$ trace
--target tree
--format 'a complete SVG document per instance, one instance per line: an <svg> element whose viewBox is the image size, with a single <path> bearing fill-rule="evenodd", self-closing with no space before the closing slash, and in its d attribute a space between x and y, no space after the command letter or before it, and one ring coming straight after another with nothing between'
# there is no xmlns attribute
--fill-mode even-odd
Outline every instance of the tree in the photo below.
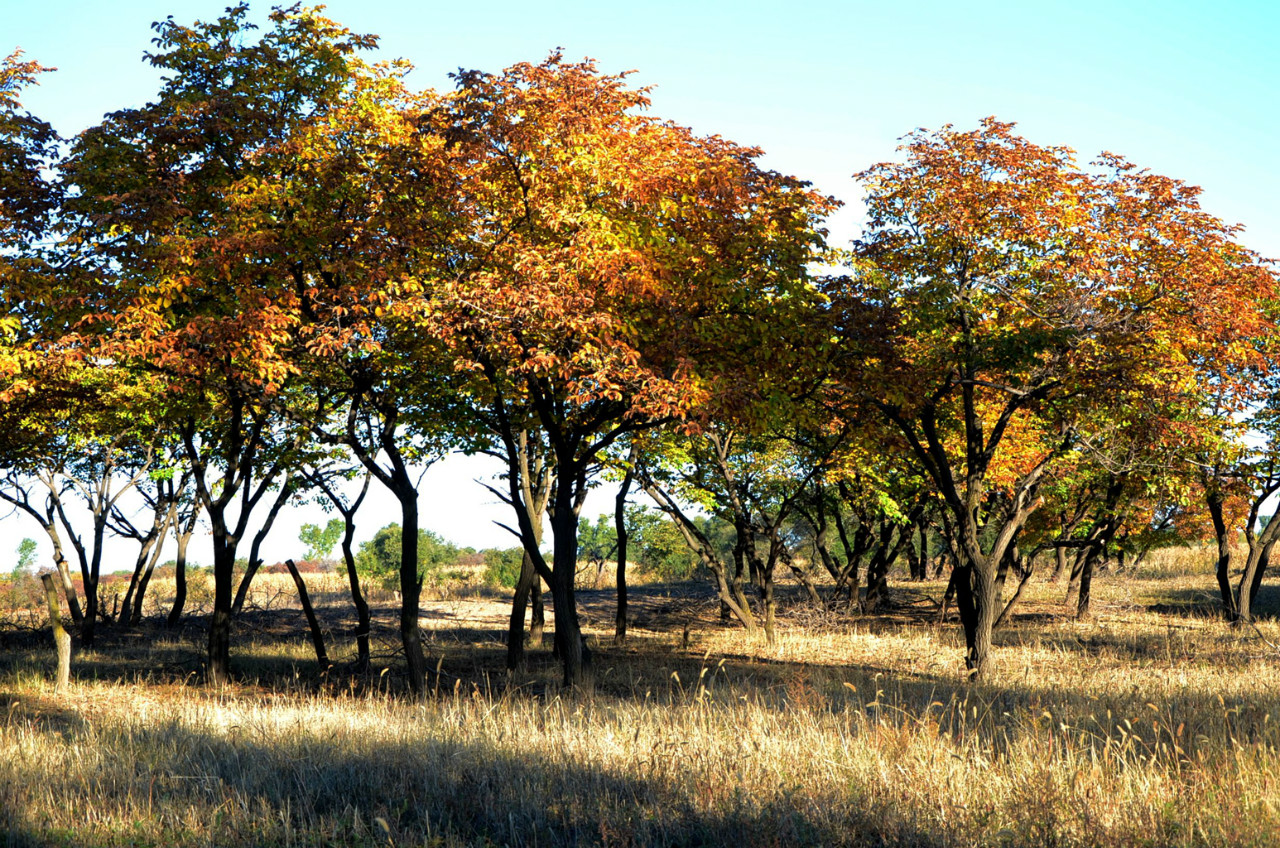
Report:
<svg viewBox="0 0 1280 848"><path fill-rule="evenodd" d="M462 227L424 302L425 321L472 380L470 391L508 456L511 497L526 548L554 597L555 635L567 685L586 683L590 673L576 612L577 506L603 451L627 434L689 415L711 383L728 373L716 352L761 338L754 317L771 302L811 296L806 268L822 238L818 223L831 204L797 180L762 170L754 161L759 152L638 114L648 103L645 92L628 88L623 77L600 74L591 62L570 64L555 55L539 65L519 64L498 75L466 71L436 120L457 174ZM551 448L557 483L549 508L554 542L550 567L536 548L521 492L515 440L521 427L533 423Z"/></svg>
<svg viewBox="0 0 1280 848"><path fill-rule="evenodd" d="M6 402L31 389L30 370L42 358L37 350L24 343L50 329L41 322L49 316L40 307L49 305L56 287L54 262L48 245L56 231L56 219L62 196L62 185L49 171L57 158L60 139L49 124L26 111L21 104L22 90L36 83L40 75L50 70L33 61L23 61L19 50L0 60L0 343L0 389Z"/></svg>
<svg viewBox="0 0 1280 848"><path fill-rule="evenodd" d="M117 112L81 135L64 170L79 192L69 211L81 219L101 256L99 274L111 286L84 294L98 325L100 355L158 370L171 377L172 410L194 471L194 484L212 529L215 597L210 627L208 681L217 684L228 681L233 567L249 518L283 468L282 444L272 404L294 370L287 353L302 312L305 291L289 255L278 253L270 235L300 213L275 192L281 177L296 169L298 158L286 143L307 123L320 121L351 94L356 51L373 46L374 39L350 33L310 10L276 9L267 32L251 39L247 4L239 4L213 22L182 26L171 18L156 24L158 50L147 58L166 74L155 102ZM263 195L274 196L276 206L264 209Z"/></svg>
<svg viewBox="0 0 1280 848"><path fill-rule="evenodd" d="M577 543L580 557L585 558L589 566L597 570L593 583L598 588L604 565L616 555L618 548L618 539L613 522L613 516L600 514L594 523L585 518L579 518Z"/></svg>
<svg viewBox="0 0 1280 848"><path fill-rule="evenodd" d="M330 528L336 523L340 525L342 551L351 594L357 617L356 635L358 656L356 665L360 671L367 671L370 663L369 635L370 631L370 611L361 586L353 546L355 527L355 516L367 494L372 474L365 470L358 494L352 497L342 492L338 484L342 479L354 476L356 469L340 466L320 464L307 472L307 482L321 491L329 508L338 510L342 519L332 519L326 527ZM327 550L331 551L333 546L330 542Z"/></svg>
<svg viewBox="0 0 1280 848"><path fill-rule="evenodd" d="M300 529L299 539L307 548L307 559L322 560L328 558L343 535L345 527L345 523L342 518L335 517L331 519L322 527L315 524L303 524Z"/></svg>
<svg viewBox="0 0 1280 848"><path fill-rule="evenodd" d="M1067 148L1038 146L1015 135L1012 126L988 118L977 131L917 131L906 138L905 162L879 164L859 174L867 189L868 223L854 254L867 265L857 271L864 289L859 307L872 306L873 322L846 326L846 339L878 358L879 367L850 380L862 409L874 410L902 434L915 461L943 498L960 557L956 586L967 648L966 664L975 678L987 670L998 566L1040 500L1043 478L1075 444L1081 420L1108 413L1123 421L1118 390L1126 386L1155 396L1199 391L1193 363L1250 354L1246 342L1265 321L1258 304L1274 290L1274 278L1234 239L1235 230L1198 208L1196 189L1104 154L1093 171L1079 169ZM1006 468L998 501L990 500L996 470Z"/></svg>
<svg viewBox="0 0 1280 848"><path fill-rule="evenodd" d="M361 544L355 558L356 566L363 578L377 582L385 588L396 588L399 584L402 535L401 528L396 524L390 524L379 530L370 541ZM456 563L459 551L457 547L431 531L420 528L416 545L417 565L415 576L419 586L425 579L438 580L444 566Z"/></svg>
<svg viewBox="0 0 1280 848"><path fill-rule="evenodd" d="M32 538L23 538L16 549L17 557L13 571L13 575L20 575L28 572L34 562L37 550L37 543Z"/></svg>

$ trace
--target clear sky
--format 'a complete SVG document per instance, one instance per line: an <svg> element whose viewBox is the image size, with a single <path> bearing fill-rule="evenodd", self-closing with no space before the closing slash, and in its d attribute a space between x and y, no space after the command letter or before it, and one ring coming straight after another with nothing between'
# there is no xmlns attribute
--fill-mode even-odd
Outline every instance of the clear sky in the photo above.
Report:
<svg viewBox="0 0 1280 848"><path fill-rule="evenodd" d="M652 113L765 150L767 166L810 180L848 205L830 224L835 244L855 236L859 212L855 172L894 156L898 138L915 127L972 127L987 114L1018 123L1021 133L1036 143L1072 146L1084 162L1103 149L1203 188L1206 209L1246 228L1241 240L1266 256L1280 256L1280 171L1272 161L1280 134L1277 95L1280 90L1280 3L1221 0L1215 3L1084 0L1080 2L832 2L729 0L630 3L487 0L468 4L336 0L325 13L356 31L382 35L381 56L407 58L418 68L411 80L420 87L448 87L448 73L460 67L496 71L517 61L537 61L559 46L569 58L594 57L604 71L635 70L635 84L654 87ZM216 17L227 2L160 0L0 0L0 51L21 46L29 57L58 68L25 101L67 136L95 123L108 110L143 104L156 91L156 73L141 60L151 41L150 22L170 16L182 22ZM460 543L478 547L509 542L491 520L507 516L473 480L488 468L467 460L450 460L428 471L422 487L424 524ZM296 527L308 518L298 512L279 524L267 560L297 553ZM394 518L393 502L383 498L366 515L362 538ZM12 538L40 537L34 524ZM254 2L254 15L264 17L271 4ZM0 549L0 569L13 557Z"/></svg>

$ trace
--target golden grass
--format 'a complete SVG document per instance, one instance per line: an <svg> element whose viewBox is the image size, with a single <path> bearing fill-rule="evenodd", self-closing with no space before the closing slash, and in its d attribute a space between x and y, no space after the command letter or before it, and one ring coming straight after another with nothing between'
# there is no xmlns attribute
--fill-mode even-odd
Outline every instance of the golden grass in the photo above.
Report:
<svg viewBox="0 0 1280 848"><path fill-rule="evenodd" d="M461 642L437 633L432 652L443 673L432 697L418 703L398 694L397 671L363 681L314 674L305 636L249 631L234 650L243 683L218 692L200 688L173 671L199 655L199 634L157 637L122 665L109 648L77 656L79 683L55 700L39 644L0 649L0 845L828 845L1270 845L1280 839L1280 654L1259 636L1218 623L1196 599L1213 588L1204 562L1197 578L1172 568L1141 580L1104 579L1095 584L1095 619L1081 624L1062 617L1061 586L1036 585L1015 625L996 636L996 675L987 686L965 686L955 624L938 628L921 614L942 583L907 587L891 615L863 618L787 609L779 642L769 646L715 625L708 604L678 606L666 619L654 614L626 649L607 648L607 616L588 606L583 617L599 623L594 696L560 692L554 662L539 652L528 671L507 681L496 634ZM1280 626L1262 622L1265 639L1280 644ZM349 645L337 638L332 652L346 658Z"/></svg>

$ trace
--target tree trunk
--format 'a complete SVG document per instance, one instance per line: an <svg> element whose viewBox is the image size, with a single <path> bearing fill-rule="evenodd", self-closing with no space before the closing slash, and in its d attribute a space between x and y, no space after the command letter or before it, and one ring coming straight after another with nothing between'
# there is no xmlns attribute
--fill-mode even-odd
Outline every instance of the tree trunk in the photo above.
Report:
<svg viewBox="0 0 1280 848"><path fill-rule="evenodd" d="M1217 557L1215 573L1223 606L1223 615L1229 621L1235 620L1237 614L1235 594L1231 588L1229 575L1232 555L1230 535L1224 519L1224 499L1220 492L1213 491L1205 498L1214 529L1217 546Z"/></svg>
<svg viewBox="0 0 1280 848"><path fill-rule="evenodd" d="M1036 555L1034 553L1030 558L1023 560L1024 564L1019 582L1012 597L1004 606L1002 611L992 627L997 629L1007 622L1013 609L1022 596L1025 587L1033 575Z"/></svg>
<svg viewBox="0 0 1280 848"><path fill-rule="evenodd" d="M1256 544L1251 546L1245 569L1241 576L1237 591L1237 615L1239 620L1252 621L1252 604L1260 587L1263 575L1268 564L1274 541L1269 541L1260 545Z"/></svg>
<svg viewBox="0 0 1280 848"><path fill-rule="evenodd" d="M615 500L615 531L617 544L616 555L616 581L617 601L615 624L614 644L620 646L625 645L627 626L627 591L626 574L628 535L625 518L625 508L634 473L633 468L629 465Z"/></svg>
<svg viewBox="0 0 1280 848"><path fill-rule="evenodd" d="M141 622L142 602L153 570L162 548L158 543L167 532L168 521L161 513L148 533L131 536L140 541L140 547L129 586L117 618L117 623L134 626Z"/></svg>
<svg viewBox="0 0 1280 848"><path fill-rule="evenodd" d="M1083 562L1080 569L1079 584L1076 606L1076 620L1082 620L1090 617L1091 582L1094 568L1094 564L1097 557L1097 546L1090 546L1086 551Z"/></svg>
<svg viewBox="0 0 1280 848"><path fill-rule="evenodd" d="M1067 550L1063 545L1059 545L1054 548L1055 554L1055 567L1050 577L1049 582L1056 584L1066 570L1067 558Z"/></svg>
<svg viewBox="0 0 1280 848"><path fill-rule="evenodd" d="M136 626L140 624L143 614L143 603L152 577L162 551L162 545L153 542L153 548L145 569L140 579L134 599L134 605L129 621L130 626Z"/></svg>
<svg viewBox="0 0 1280 848"><path fill-rule="evenodd" d="M577 561L577 513L573 489L581 484L580 478L584 471L569 466L565 457L559 457L558 469L560 473L555 495L555 507L551 519L553 538L552 592L555 632L554 636L563 668L563 681L565 686L589 691L592 686L591 655L582 637L576 606L574 586Z"/></svg>
<svg viewBox="0 0 1280 848"><path fill-rule="evenodd" d="M507 648L507 667L510 672L524 668L525 662L524 631L525 618L530 595L535 585L541 582L536 572L532 558L528 551L523 551L521 570L515 591L508 629Z"/></svg>
<svg viewBox="0 0 1280 848"><path fill-rule="evenodd" d="M785 549L781 552L781 557L792 573L805 589L811 603L816 607L823 607L823 601L813 581L806 570L795 563L791 553Z"/></svg>
<svg viewBox="0 0 1280 848"><path fill-rule="evenodd" d="M530 644L534 646L541 646L544 640L546 619L545 612L544 586L541 577L535 572L533 582L530 588L530 601L531 609L529 634Z"/></svg>
<svg viewBox="0 0 1280 848"><path fill-rule="evenodd" d="M319 667L322 672L328 669L330 665L321 629L312 605L303 579L292 559L286 559L285 563L294 582L308 626L313 643Z"/></svg>
<svg viewBox="0 0 1280 848"><path fill-rule="evenodd" d="M400 626L401 641L405 653L410 687L414 694L421 696L427 693L427 666L422 644L419 618L421 582L418 573L418 526L419 520L416 491L406 474L397 474L397 485L394 491L401 504L402 524L400 578L401 603Z"/></svg>
<svg viewBox="0 0 1280 848"><path fill-rule="evenodd" d="M180 621L185 608L187 596L187 585L186 556L189 543L193 535L199 509L193 511L186 524L177 536L177 547L175 561L175 598L167 619L167 625L175 628Z"/></svg>
<svg viewBox="0 0 1280 848"><path fill-rule="evenodd" d="M922 519L919 523L919 550L920 572L917 578L919 580L924 580L928 578L928 566L930 555L930 550L928 534L929 523Z"/></svg>
<svg viewBox="0 0 1280 848"><path fill-rule="evenodd" d="M235 546L229 543L220 509L210 509L213 528L214 604L209 627L208 660L207 678L210 685L221 686L230 682L229 648L232 619L232 586L234 575Z"/></svg>
<svg viewBox="0 0 1280 848"><path fill-rule="evenodd" d="M985 568L972 565L964 566L957 574L956 586L957 604L966 641L966 667L971 681L978 682L985 680L989 673L990 663L991 635L997 611L997 604L995 600L995 569L984 563Z"/></svg>
<svg viewBox="0 0 1280 848"><path fill-rule="evenodd" d="M46 595L50 619L50 624L54 639L57 659L55 694L59 694L66 690L69 684L71 644L71 637L62 626L57 592L51 575L46 573L41 575Z"/></svg>
<svg viewBox="0 0 1280 848"><path fill-rule="evenodd" d="M370 653L370 637L371 619L369 607L361 588L358 573L356 569L353 545L355 527L352 516L344 513L345 525L342 548L352 599L357 615L357 625L356 636L358 653L357 671L363 673L369 670L371 660Z"/></svg>
<svg viewBox="0 0 1280 848"><path fill-rule="evenodd" d="M959 567L953 567L939 607L937 622L940 626L945 620L947 611L951 603L956 596L959 570Z"/></svg>
<svg viewBox="0 0 1280 848"><path fill-rule="evenodd" d="M278 514L292 496L294 488L291 472L285 478L278 493L269 510L261 527L252 540L247 567L238 587L232 607L232 614L238 616L241 612L254 576L263 563L259 556L262 543L269 533Z"/></svg>
<svg viewBox="0 0 1280 848"><path fill-rule="evenodd" d="M763 627L767 643L773 645L777 643L776 622L776 609L774 571L772 561L768 565L758 570L758 574L761 582L760 590L764 607L764 616Z"/></svg>
<svg viewBox="0 0 1280 848"><path fill-rule="evenodd" d="M1006 550L1000 562L996 572L993 601L998 605L1003 605L1004 588L1008 572L1017 557L1016 545L1011 543Z"/></svg>

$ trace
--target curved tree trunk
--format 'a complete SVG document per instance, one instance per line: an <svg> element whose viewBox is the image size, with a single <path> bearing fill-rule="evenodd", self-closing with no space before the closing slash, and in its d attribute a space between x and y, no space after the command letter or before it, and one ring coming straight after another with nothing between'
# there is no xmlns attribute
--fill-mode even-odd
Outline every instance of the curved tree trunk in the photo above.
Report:
<svg viewBox="0 0 1280 848"><path fill-rule="evenodd" d="M1036 553L1027 558L1018 557L1016 562L1021 564L1020 568L1021 574L1018 584L1013 595L1004 606L1000 614L994 623L993 628L997 629L1005 624L1010 617L1012 611L1022 596L1024 590L1034 572Z"/></svg>
<svg viewBox="0 0 1280 848"><path fill-rule="evenodd" d="M175 598L167 619L167 626L175 628L180 621L184 611L187 597L187 573L186 566L188 545L193 535L199 512L198 508L193 508L192 512L176 537L175 576Z"/></svg>
<svg viewBox="0 0 1280 848"><path fill-rule="evenodd" d="M292 473L287 473L278 493L267 514L261 527L252 540L246 571L242 577L233 602L231 611L233 615L240 615L253 579L263 562L259 557L261 546L271 529L278 514L294 493L294 483Z"/></svg>
<svg viewBox="0 0 1280 848"><path fill-rule="evenodd" d="M369 606L362 592L358 573L356 569L353 542L355 526L350 516L344 515L345 525L342 548L352 600L357 614L357 626L356 635L358 656L357 661L357 671L362 673L368 671L371 662L370 649L370 637L371 619Z"/></svg>
<svg viewBox="0 0 1280 848"><path fill-rule="evenodd" d="M524 626L530 595L535 584L540 584L531 555L525 550L522 557L521 569L514 595L508 630L507 649L507 667L510 672L523 668L525 663Z"/></svg>
<svg viewBox="0 0 1280 848"><path fill-rule="evenodd" d="M1224 500L1220 492L1213 491L1206 497L1206 502L1214 529L1217 546L1217 556L1215 572L1223 607L1223 615L1229 622L1237 618L1236 597L1231 587L1229 575L1232 556L1229 532L1224 519Z"/></svg>

